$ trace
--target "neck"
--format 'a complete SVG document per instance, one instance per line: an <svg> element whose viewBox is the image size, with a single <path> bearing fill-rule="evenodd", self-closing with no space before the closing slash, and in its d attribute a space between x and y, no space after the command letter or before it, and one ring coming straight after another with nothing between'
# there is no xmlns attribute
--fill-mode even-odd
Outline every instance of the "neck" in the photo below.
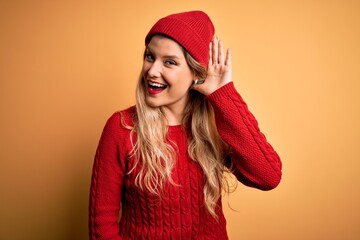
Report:
<svg viewBox="0 0 360 240"><path fill-rule="evenodd" d="M163 108L163 112L167 120L169 126L178 125L180 125L182 122L183 117L184 113L184 109L178 110L180 109L173 109L165 107Z"/></svg>

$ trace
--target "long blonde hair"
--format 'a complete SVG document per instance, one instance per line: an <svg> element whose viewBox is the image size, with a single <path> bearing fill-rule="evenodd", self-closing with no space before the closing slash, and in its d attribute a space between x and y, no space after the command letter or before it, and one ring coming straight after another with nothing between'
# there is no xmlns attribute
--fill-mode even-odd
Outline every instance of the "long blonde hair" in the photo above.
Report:
<svg viewBox="0 0 360 240"><path fill-rule="evenodd" d="M213 108L204 95L194 90L189 90L189 99L185 109L182 124L185 128L190 128L191 136L188 140L188 152L190 157L199 164L203 171L205 182L203 191L204 195L204 201L207 211L217 220L216 206L223 190L228 191L229 189L227 181L223 176L226 171L225 162L225 158L228 153L228 149L221 139L216 128ZM141 74L136 89L136 115L134 119L134 126L131 131L136 134L136 141L134 145L132 153L137 160L136 164L141 160L141 168L135 179L135 184L142 189L146 189L152 193L160 196L165 182L168 181L172 184L177 185L171 177L171 173L175 164L176 158L175 149L171 144L166 142L166 137L168 126L161 107L157 108L153 108L148 106L145 101L145 82ZM183 48L184 55L188 65L199 79L206 79L207 69L201 65Z"/></svg>

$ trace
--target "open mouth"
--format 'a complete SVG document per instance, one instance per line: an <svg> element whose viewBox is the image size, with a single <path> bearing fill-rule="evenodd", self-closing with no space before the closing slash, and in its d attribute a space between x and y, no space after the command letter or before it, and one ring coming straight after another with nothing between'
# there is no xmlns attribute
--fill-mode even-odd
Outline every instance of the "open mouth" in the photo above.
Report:
<svg viewBox="0 0 360 240"><path fill-rule="evenodd" d="M150 94L156 94L161 92L168 87L166 86L168 85L157 83L158 82L149 81L148 84L148 90Z"/></svg>

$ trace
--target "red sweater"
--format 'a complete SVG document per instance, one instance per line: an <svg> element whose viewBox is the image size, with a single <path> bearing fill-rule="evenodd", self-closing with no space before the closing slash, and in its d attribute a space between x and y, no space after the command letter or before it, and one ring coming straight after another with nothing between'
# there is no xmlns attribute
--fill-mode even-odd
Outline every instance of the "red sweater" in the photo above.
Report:
<svg viewBox="0 0 360 240"><path fill-rule="evenodd" d="M134 179L139 169L137 168L129 174L126 172L134 166L135 159L128 157L132 147L130 137L130 131L122 126L119 111L110 117L105 126L99 144L95 158L91 185L89 215L89 223L90 239L215 239L219 240L228 239L225 220L220 199L217 205L218 221L213 218L204 207L204 199L203 190L204 182L203 173L199 165L190 159L187 153L187 146L186 131L180 126L169 126L168 137L178 145L177 161L173 171L173 178L178 186L166 184L161 199L147 192L142 191L134 185ZM246 104L234 88L233 83L229 83L207 97L215 110L216 124L221 138L232 147L232 153L231 160L236 168L234 173L238 180L248 186L264 190L269 190L277 186L281 178L281 162L277 154L260 131L256 120L249 111ZM131 124L135 108L130 108L121 112L127 124ZM118 221L120 206L122 211L120 223Z"/></svg>

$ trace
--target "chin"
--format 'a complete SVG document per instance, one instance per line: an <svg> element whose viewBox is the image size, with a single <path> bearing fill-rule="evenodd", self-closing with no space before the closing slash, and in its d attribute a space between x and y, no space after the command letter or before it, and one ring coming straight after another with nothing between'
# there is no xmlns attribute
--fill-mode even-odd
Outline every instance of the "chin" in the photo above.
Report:
<svg viewBox="0 0 360 240"><path fill-rule="evenodd" d="M157 103L156 102L151 100L147 98L145 100L146 105L152 108L157 108L161 106L161 104Z"/></svg>

